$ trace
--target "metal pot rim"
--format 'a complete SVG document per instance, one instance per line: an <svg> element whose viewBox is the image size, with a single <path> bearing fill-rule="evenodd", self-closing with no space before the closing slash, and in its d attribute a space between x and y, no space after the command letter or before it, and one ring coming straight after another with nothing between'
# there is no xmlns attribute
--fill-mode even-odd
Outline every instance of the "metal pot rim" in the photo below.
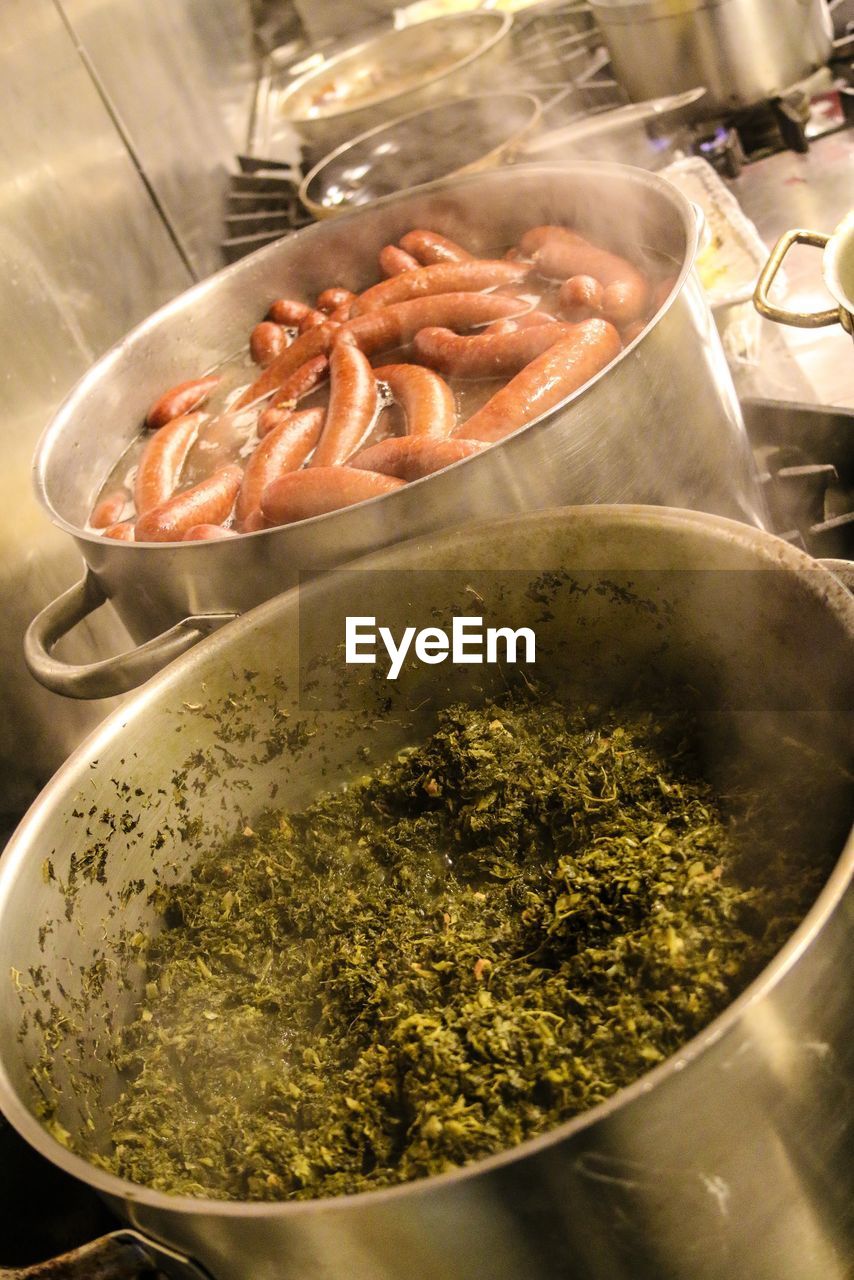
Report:
<svg viewBox="0 0 854 1280"><path fill-rule="evenodd" d="M286 103L320 75L333 71L337 64L376 44L381 44L409 32L434 25L454 25L465 21L482 23L485 17L494 25L494 19L500 19L496 30L474 50L441 71L418 82L419 89L440 81L485 54L507 35L513 23L513 13L493 10L441 14L414 27L394 28L348 48L324 61L321 66L310 69L294 80L281 95L281 112L295 126L345 121L347 116L387 103L412 91L414 86L410 85L362 102L336 110L324 111L308 116L287 115Z"/></svg>
<svg viewBox="0 0 854 1280"><path fill-rule="evenodd" d="M320 202L309 195L309 190L319 174L342 155L373 137L393 130L413 119L455 106L490 100L514 98L529 105L529 118L503 140L479 157L436 181L444 181L466 174L476 165L484 165L499 155L538 123L543 110L541 101L532 93L510 89L463 95L445 101L421 107L390 120L382 122L344 142L327 153L307 172L299 187L298 196L305 208L316 217L322 219L340 215L344 211L364 208L368 205L345 205L340 209ZM369 202L372 206L397 195L413 191L415 187L407 187L388 196L383 196ZM420 189L430 184L417 184Z"/></svg>
<svg viewBox="0 0 854 1280"><path fill-rule="evenodd" d="M61 403L39 438L33 458L32 479L37 498L53 523L79 541L104 549L104 536L68 521L57 511L49 495L47 478L53 446L71 425L80 406L114 366L122 364L138 343L172 317L190 311L219 290L222 283L266 262L274 262L285 245L311 245L312 238L327 236L332 225L340 235L350 220L359 219L375 209L409 201L415 191L420 198L491 180L513 182L517 176L547 179L555 174L593 180L600 176L622 177L667 199L680 213L685 239L684 259L670 295L642 334L620 352L612 362L562 404L584 396L619 363L625 359L666 314L693 267L698 239L696 209L678 188L656 173L611 161L577 161L562 165L524 164L438 180L414 189L390 195L363 209L355 209L304 228L229 265L177 295L128 332L90 367ZM250 534L241 534L240 540L182 543L130 543L110 541L109 556L132 556L141 548L179 556L221 555L250 538L268 537L297 526L278 526ZM415 484L429 483L434 477L428 476L397 491L356 505L299 522L300 527L314 527L318 522L347 519L349 513L379 502L387 502L408 493ZM478 455L456 462L453 467L476 464L494 450L519 440L527 431L547 429L555 410L551 409Z"/></svg>
<svg viewBox="0 0 854 1280"><path fill-rule="evenodd" d="M661 1085L722 1038L751 1006L773 989L811 945L854 876L854 834L852 830L820 894L790 937L752 983L717 1017L673 1055L599 1105L538 1136L451 1172L351 1195L300 1201L229 1201L168 1195L127 1181L98 1168L57 1142L19 1099L0 1056L0 1109L28 1142L44 1156L106 1195L177 1214L265 1219L360 1208L368 1197L373 1205L386 1198L415 1195L427 1185L451 1185L554 1146ZM604 504L550 509L463 526L472 531L574 520L596 526L655 526L676 532L693 528L711 541L752 552L763 567L811 573L809 588L819 604L836 614L854 640L854 596L813 558L775 536L725 517L674 508ZM140 715L181 677L187 665L232 644L242 629L250 629L295 597L288 591L257 606L187 655L175 660L109 716L56 773L12 837L15 845L0 862L0 900L26 859L37 855L27 836L37 836L40 813L66 794L69 776L84 771L133 716ZM347 566L354 569L384 567L428 540L421 538L380 551ZM459 526L432 536L429 543L458 542L461 531ZM323 579L300 589L313 595L325 591Z"/></svg>

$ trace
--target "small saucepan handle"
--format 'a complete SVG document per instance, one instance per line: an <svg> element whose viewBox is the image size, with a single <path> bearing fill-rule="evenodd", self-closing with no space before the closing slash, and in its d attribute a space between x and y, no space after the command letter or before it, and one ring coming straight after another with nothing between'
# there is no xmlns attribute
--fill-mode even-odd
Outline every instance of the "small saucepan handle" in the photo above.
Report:
<svg viewBox="0 0 854 1280"><path fill-rule="evenodd" d="M0 1268L0 1280L136 1280L153 1272L164 1272L174 1280L211 1280L209 1273L190 1259L131 1230L119 1230L45 1262L22 1268Z"/></svg>
<svg viewBox="0 0 854 1280"><path fill-rule="evenodd" d="M65 696L83 699L110 697L135 688L220 626L236 617L235 612L188 616L159 635L133 649L110 658L87 664L66 663L52 656L52 650L61 638L105 603L107 596L92 572L87 571L85 577L46 606L29 625L24 638L24 657L31 674L46 688Z"/></svg>
<svg viewBox="0 0 854 1280"><path fill-rule="evenodd" d="M755 309L765 318L787 325L806 328L824 327L839 322L839 307L815 312L801 312L784 309L771 302L769 295L771 286L789 250L797 243L824 249L830 239L828 235L801 229L786 231L778 241L759 275L753 297Z"/></svg>

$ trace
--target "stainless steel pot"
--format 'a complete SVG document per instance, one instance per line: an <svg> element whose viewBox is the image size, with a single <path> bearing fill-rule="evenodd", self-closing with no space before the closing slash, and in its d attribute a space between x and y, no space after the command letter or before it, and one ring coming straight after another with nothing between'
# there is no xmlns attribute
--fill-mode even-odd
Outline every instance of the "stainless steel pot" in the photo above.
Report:
<svg viewBox="0 0 854 1280"><path fill-rule="evenodd" d="M775 97L827 62L832 46L832 23L824 0L591 0L591 5L611 55L615 75L632 99L638 101L664 93L675 93L703 85L707 94L697 105L697 115L714 116Z"/></svg>
<svg viewBox="0 0 854 1280"><path fill-rule="evenodd" d="M613 164L580 163L562 168L520 166L434 184L309 228L243 260L168 304L106 355L71 393L39 443L35 464L36 489L51 518L75 539L87 564L86 578L40 613L27 634L25 651L30 671L47 687L73 696L93 697L130 689L218 624L299 581L300 572L333 567L392 542L459 522L568 502L637 501L696 507L761 525L763 510L742 417L711 312L693 268L699 233L694 209L680 192L654 174ZM431 227L479 251L501 251L531 225L554 221L571 223L636 258L672 266L676 281L670 296L647 330L586 387L540 419L482 454L388 495L339 512L237 539L206 543L134 546L83 531L93 499L110 466L136 436L146 408L159 391L245 347L246 335L275 296L313 298L333 281L357 291L373 281L378 251L413 227ZM141 649L82 667L65 664L50 653L55 641L108 597Z"/></svg>
<svg viewBox="0 0 854 1280"><path fill-rule="evenodd" d="M754 295L755 306L761 315L776 322L803 328L823 327L838 323L854 338L854 211L851 211L830 236L809 230L797 229L788 231L778 240L758 278ZM835 307L815 312L804 312L784 308L771 301L770 292L774 280L788 252L796 244L805 244L823 249L822 274L826 287L836 303Z"/></svg>
<svg viewBox="0 0 854 1280"><path fill-rule="evenodd" d="M356 44L318 61L296 78L271 89L267 111L290 123L317 155L393 117L473 90L493 88L500 68L509 53L512 14L477 10L469 13L452 13L409 27L373 32Z"/></svg>
<svg viewBox="0 0 854 1280"><path fill-rule="evenodd" d="M0 1108L42 1154L99 1190L136 1230L157 1243L146 1250L174 1276L196 1275L161 1246L199 1262L222 1280L656 1280L841 1280L849 1274L851 1175L845 1144L854 1030L845 973L850 971L854 839L844 846L853 808L850 786L854 601L832 575L793 547L745 525L702 514L654 508L595 507L548 511L450 531L396 548L268 602L186 654L116 712L60 770L19 827L0 863ZM270 803L292 807L364 770L364 747L379 761L428 732L438 707L505 687L504 670L407 666L398 681L375 679L373 667L343 667L343 617L365 611L365 601L390 628L477 611L489 625L531 625L537 634L537 678L579 698L619 699L641 672L672 692L688 685L702 696L709 768L719 756L782 803L806 759L824 761L828 790L807 796L807 853L830 868L821 896L777 957L729 1009L676 1055L606 1103L533 1141L459 1171L387 1190L314 1202L228 1203L172 1197L121 1181L70 1152L33 1117L40 1093L56 1107L53 1135L101 1124L102 1096L115 1085L103 1036L134 1000L133 934L157 927L145 887L179 878L201 850Z"/></svg>

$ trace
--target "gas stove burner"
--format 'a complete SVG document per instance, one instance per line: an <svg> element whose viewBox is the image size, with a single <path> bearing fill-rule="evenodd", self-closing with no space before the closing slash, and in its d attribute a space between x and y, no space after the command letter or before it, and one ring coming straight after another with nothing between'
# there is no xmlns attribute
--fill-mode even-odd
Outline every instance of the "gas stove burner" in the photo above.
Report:
<svg viewBox="0 0 854 1280"><path fill-rule="evenodd" d="M816 557L854 561L854 410L757 399L744 399L742 406L773 528L781 536Z"/></svg>

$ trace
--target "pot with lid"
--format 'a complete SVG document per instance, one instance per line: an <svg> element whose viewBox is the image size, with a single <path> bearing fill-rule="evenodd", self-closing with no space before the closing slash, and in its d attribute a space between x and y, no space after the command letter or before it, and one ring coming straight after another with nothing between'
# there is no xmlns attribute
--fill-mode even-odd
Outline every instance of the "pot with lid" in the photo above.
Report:
<svg viewBox="0 0 854 1280"><path fill-rule="evenodd" d="M776 97L826 63L832 48L832 23L824 0L590 0L593 11L610 52L615 76L634 101L705 86L706 94L696 107L697 115L714 117Z"/></svg>
<svg viewBox="0 0 854 1280"><path fill-rule="evenodd" d="M762 526L764 510L742 416L713 317L693 267L700 232L696 210L678 190L656 175L615 164L579 163L561 168L520 166L439 182L302 230L206 280L159 311L103 357L74 390L42 437L35 461L36 490L50 517L76 541L86 564L85 578L40 613L27 634L26 655L31 672L48 687L73 696L98 697L133 687L217 625L298 582L300 574L334 567L393 542L460 522L569 502L640 501L704 509ZM669 294L643 332L585 386L528 425L474 456L386 495L328 514L217 542L136 544L114 541L86 528L94 498L116 460L138 436L146 410L164 388L219 364L227 353L245 349L246 335L277 296L311 299L335 281L357 292L375 281L377 254L413 228L430 228L487 257L503 253L526 229L541 223L569 224L626 256L674 278ZM128 654L77 668L63 662L50 651L61 636L109 598L139 647Z"/></svg>
<svg viewBox="0 0 854 1280"><path fill-rule="evenodd" d="M387 551L268 602L186 654L118 710L56 775L13 837L0 866L0 1107L41 1153L96 1188L150 1243L121 1240L127 1278L129 1252L177 1277L198 1276L197 1263L218 1280L398 1280L658 1280L664 1275L710 1280L841 1280L849 1274L850 1169L844 1140L854 1032L844 973L850 969L852 844L850 787L854 601L832 575L790 545L741 523L681 510L605 506L541 512L453 530ZM715 1021L628 1087L544 1134L467 1166L376 1191L289 1202L192 1198L129 1183L78 1153L105 1150L104 1114L118 1084L108 1045L121 1019L131 1015L144 974L135 948L159 926L149 889L182 880L197 857L252 822L266 805L293 809L425 738L440 709L460 699L477 704L503 689L506 669L406 665L398 681L376 680L373 668L342 663L342 620L365 603L398 635L400 624L477 610L487 621L536 629L538 681L575 704L619 705L643 675L672 696L692 688L701 719L703 768L722 761L769 798L770 848L786 837L785 798L805 790L801 770L818 768L801 807L804 858L822 870L817 900L771 962Z"/></svg>

